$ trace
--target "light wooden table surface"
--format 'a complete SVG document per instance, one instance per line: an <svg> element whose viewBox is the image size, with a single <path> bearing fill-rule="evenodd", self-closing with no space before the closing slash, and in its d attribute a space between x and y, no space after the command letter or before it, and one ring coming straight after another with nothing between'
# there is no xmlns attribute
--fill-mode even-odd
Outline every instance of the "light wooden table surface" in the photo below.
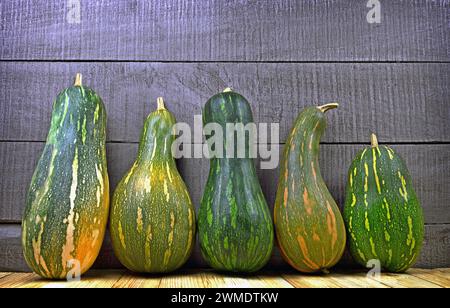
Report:
<svg viewBox="0 0 450 308"><path fill-rule="evenodd" d="M82 277L81 281L63 282L44 280L31 273L0 273L0 288L127 288L240 288L344 288L348 287L357 288L450 288L450 269L436 269L432 270L412 269L404 274L392 274L382 273L379 278L367 278L366 273L361 271L339 271L326 275L301 275L293 272L268 274L262 273L255 276L233 276L220 274L207 270L203 271L197 270L182 271L176 274L162 276L138 275L122 270L113 270L91 271Z"/></svg>

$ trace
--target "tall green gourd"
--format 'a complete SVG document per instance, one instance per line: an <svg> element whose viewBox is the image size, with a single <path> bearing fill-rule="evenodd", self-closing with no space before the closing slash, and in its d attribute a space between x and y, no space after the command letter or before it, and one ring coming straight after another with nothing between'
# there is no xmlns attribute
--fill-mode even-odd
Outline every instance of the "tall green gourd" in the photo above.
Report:
<svg viewBox="0 0 450 308"><path fill-rule="evenodd" d="M424 220L421 206L414 190L411 178L404 160L388 146L379 146L376 135L372 135L372 146L360 152L356 157L349 170L344 215L349 238L349 245L352 256L360 265L367 266L370 260L379 260L381 267L390 272L404 272L415 263L420 254L424 235Z"/></svg>
<svg viewBox="0 0 450 308"><path fill-rule="evenodd" d="M102 100L94 91L82 85L81 74L77 74L75 85L59 94L54 104L50 129L42 155L35 170L26 200L27 204L22 223L22 243L26 262L33 271L43 277L53 279L62 279L85 273L92 265L97 257L103 241L109 212L109 185L107 168L105 143L106 139L106 112Z"/></svg>
<svg viewBox="0 0 450 308"><path fill-rule="evenodd" d="M281 165L281 169L274 211L274 216L277 238L283 257L291 266L300 271L308 273L319 272L326 272L338 262L342 256L346 245L346 234L343 218L335 201L329 191L321 175L319 164L319 155L320 141L326 127L326 121L325 112L339 106L336 104L330 104L319 107L308 107L298 116L287 140Z"/></svg>
<svg viewBox="0 0 450 308"><path fill-rule="evenodd" d="M237 272L255 272L264 266L269 260L273 247L273 226L270 213L258 179L253 161L249 157L249 141L245 141L245 158L237 158L237 144L235 139L234 157L213 158L210 163L210 171L199 212L198 223L199 237L202 253L207 262L214 268L218 270ZM223 92L211 98L206 104L203 110L204 125L215 123L219 125L224 133L223 144L218 145L225 149L227 144L232 142L225 134L227 124L234 124L239 123L245 125L253 122L251 107L244 97L228 89Z"/></svg>
<svg viewBox="0 0 450 308"><path fill-rule="evenodd" d="M115 253L123 265L134 272L164 273L176 270L186 262L192 251L195 241L195 233L196 229L194 208L186 186L177 169L175 161L172 155L172 146L174 139L174 126L176 122L175 117L165 108L163 100L159 97L157 110L149 115L145 123L141 138L137 160L118 185L113 196L110 224L112 241Z"/></svg>

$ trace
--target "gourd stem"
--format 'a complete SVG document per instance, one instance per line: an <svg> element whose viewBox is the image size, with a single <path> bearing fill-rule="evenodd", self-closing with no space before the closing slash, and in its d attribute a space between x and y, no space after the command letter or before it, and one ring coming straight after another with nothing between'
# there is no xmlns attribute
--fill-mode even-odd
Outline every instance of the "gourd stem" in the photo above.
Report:
<svg viewBox="0 0 450 308"><path fill-rule="evenodd" d="M78 73L77 74L75 80L74 86L79 87L83 86L82 85L82 74Z"/></svg>
<svg viewBox="0 0 450 308"><path fill-rule="evenodd" d="M224 93L228 93L233 91L232 88L228 87L222 92Z"/></svg>
<svg viewBox="0 0 450 308"><path fill-rule="evenodd" d="M321 106L318 107L319 110L324 113L332 109L338 108L339 106L339 104L337 103L331 103L329 104L328 104Z"/></svg>
<svg viewBox="0 0 450 308"><path fill-rule="evenodd" d="M372 134L371 137L371 144L372 148L377 148L378 146L378 140L376 135L374 134Z"/></svg>
<svg viewBox="0 0 450 308"><path fill-rule="evenodd" d="M165 107L164 101L162 97L159 97L157 100L157 107L158 105L157 109L158 111L167 109Z"/></svg>

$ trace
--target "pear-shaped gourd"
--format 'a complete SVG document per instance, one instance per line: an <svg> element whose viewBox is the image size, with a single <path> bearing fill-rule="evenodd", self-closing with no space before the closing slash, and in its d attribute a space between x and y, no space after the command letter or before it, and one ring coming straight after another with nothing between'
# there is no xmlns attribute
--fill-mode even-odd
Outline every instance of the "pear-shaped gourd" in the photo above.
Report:
<svg viewBox="0 0 450 308"><path fill-rule="evenodd" d="M308 107L298 117L287 140L281 165L281 170L274 212L274 217L277 236L282 255L287 262L296 269L304 273L321 272L326 272L338 262L342 256L346 245L346 234L343 218L321 175L319 164L319 154L320 140L326 128L326 121L325 112L339 106L336 104L330 104L319 107Z"/></svg>
<svg viewBox="0 0 450 308"><path fill-rule="evenodd" d="M44 149L35 171L27 197L27 203L22 225L22 243L26 262L34 272L45 278L56 279L72 278L86 272L96 260L103 241L109 213L109 185L107 168L105 142L106 138L106 113L102 100L94 91L82 85L81 74L77 74L75 85L59 94L54 104L50 129Z"/></svg>
<svg viewBox="0 0 450 308"><path fill-rule="evenodd" d="M404 272L414 264L420 255L424 234L424 220L421 206L414 190L411 178L404 160L388 146L379 146L376 135L372 135L372 146L361 151L356 157L349 170L344 216L349 237L349 245L351 254L356 261L363 266L373 267L375 261L384 269L391 272Z"/></svg>
<svg viewBox="0 0 450 308"><path fill-rule="evenodd" d="M237 272L255 272L264 266L270 258L273 247L274 236L272 219L256 173L254 163L250 157L250 139L230 138L231 134L226 135L228 125L242 124L240 131L242 136L246 136L242 130L245 125L254 123L251 108L244 97L228 88L227 90L211 98L206 104L203 111L204 125L214 124L221 129L222 134L217 133L214 139L216 144L209 139L211 150L217 151L210 163L210 174L204 192L198 218L199 238L203 255L207 262L214 268L218 270ZM230 145L234 145L233 151L226 151ZM219 140L218 135L223 135L223 139ZM217 150L222 147L222 155Z"/></svg>
<svg viewBox="0 0 450 308"><path fill-rule="evenodd" d="M181 267L188 259L193 249L196 229L194 208L186 186L177 169L172 153L173 133L176 122L175 117L165 108L163 100L159 97L157 110L147 117L142 134L137 159L131 168L117 186L113 197L110 221L111 235L115 253L121 263L129 269L136 272L157 273L164 273L173 271Z"/></svg>

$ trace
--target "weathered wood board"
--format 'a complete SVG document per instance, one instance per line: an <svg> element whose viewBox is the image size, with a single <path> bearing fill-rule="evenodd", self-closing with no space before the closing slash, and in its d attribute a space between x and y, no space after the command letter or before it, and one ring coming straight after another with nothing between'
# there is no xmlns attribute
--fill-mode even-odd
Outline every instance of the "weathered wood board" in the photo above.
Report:
<svg viewBox="0 0 450 308"><path fill-rule="evenodd" d="M367 20L368 13L367 0L353 1L320 0L308 1L283 0L279 1L267 0L252 1L248 0L156 1L81 1L80 10L69 5L70 1L44 1L23 0L19 1L2 1L0 34L0 59L49 60L140 60L163 61L448 61L450 45L448 26L450 5L447 0L397 0L381 1L381 23L370 24Z"/></svg>
<svg viewBox="0 0 450 308"><path fill-rule="evenodd" d="M450 262L450 225L427 225L426 229L424 246L421 257L415 267L433 268L449 266ZM29 271L22 254L21 239L21 230L20 225L14 224L10 225L0 225L0 271ZM99 257L94 267L103 269L114 268L120 268L122 267L114 255L109 236L107 235ZM202 258L199 247L198 242L192 256L186 266L192 268L205 268L207 265ZM273 256L267 268L268 270L285 269L290 268L282 259L277 248L275 249ZM347 256L340 262L346 266L351 265L351 259Z"/></svg>
<svg viewBox="0 0 450 308"><path fill-rule="evenodd" d="M78 71L84 74L84 83L94 88L105 102L108 114L108 140L120 142L138 142L143 122L150 111L155 109L157 96L164 96L168 107L176 116L178 121L193 124L195 115L201 115L202 107L210 97L230 86L245 96L252 105L256 123L280 123L280 142L284 141L297 115L304 107L337 101L341 103L340 109L328 113L329 127L323 142L368 143L371 132L377 132L381 142L450 142L450 86L450 63L446 64L305 64L181 63L48 63L0 62L0 140L31 141L44 141L49 127L52 104L58 93L73 83L73 78Z"/></svg>
<svg viewBox="0 0 450 308"><path fill-rule="evenodd" d="M448 223L450 219L450 212L448 208L448 196L450 189L450 179L448 175L450 156L450 145L397 145L393 147L407 160L416 190L424 208L426 223ZM31 180L35 165L41 154L44 144L40 143L14 142L0 142L0 194L0 222L20 222L24 208L26 191ZM337 202L342 206L344 199L348 167L358 151L365 147L361 145L348 145L324 144L321 151L321 167L324 178ZM183 159L178 162L180 171L188 186L194 203L198 209L209 172L209 163L207 159ZM109 172L112 190L131 166L135 158L138 144L129 144L116 143L107 145ZM268 202L271 207L274 203L279 173L278 169L270 170L261 170L257 164L260 181ZM280 150L284 149L282 144Z"/></svg>
<svg viewBox="0 0 450 308"><path fill-rule="evenodd" d="M246 96L252 105L256 123L280 123L280 144L284 143L295 118L304 107L338 101L342 106L328 114L329 123L321 153L323 175L338 203L343 204L347 169L356 152L369 142L370 133L376 132L381 143L389 143L406 159L425 213L427 228L426 243L419 265L425 267L450 266L450 176L450 86L450 2L446 0L399 0L381 1L381 23L369 24L366 18L369 9L366 0L356 1L315 0L311 1L273 0L131 1L81 1L80 22L76 21L76 7L70 7L67 1L42 1L20 0L0 2L0 270L26 270L20 247L20 223L29 182L45 141L50 121L52 103L59 92L71 84L76 73L82 72L86 85L93 87L104 100L108 113L108 164L113 189L132 163L144 120L155 107L157 96L164 96L168 107L180 121L193 125L195 115L200 115L202 107L209 97L229 86ZM194 202L198 208L208 173L209 162L204 159L183 159L178 162L180 171L187 183ZM279 170L257 170L270 207L274 202ZM119 267L108 238L96 266L102 268ZM198 247L189 263L190 267L204 267ZM270 266L286 266L276 251Z"/></svg>

